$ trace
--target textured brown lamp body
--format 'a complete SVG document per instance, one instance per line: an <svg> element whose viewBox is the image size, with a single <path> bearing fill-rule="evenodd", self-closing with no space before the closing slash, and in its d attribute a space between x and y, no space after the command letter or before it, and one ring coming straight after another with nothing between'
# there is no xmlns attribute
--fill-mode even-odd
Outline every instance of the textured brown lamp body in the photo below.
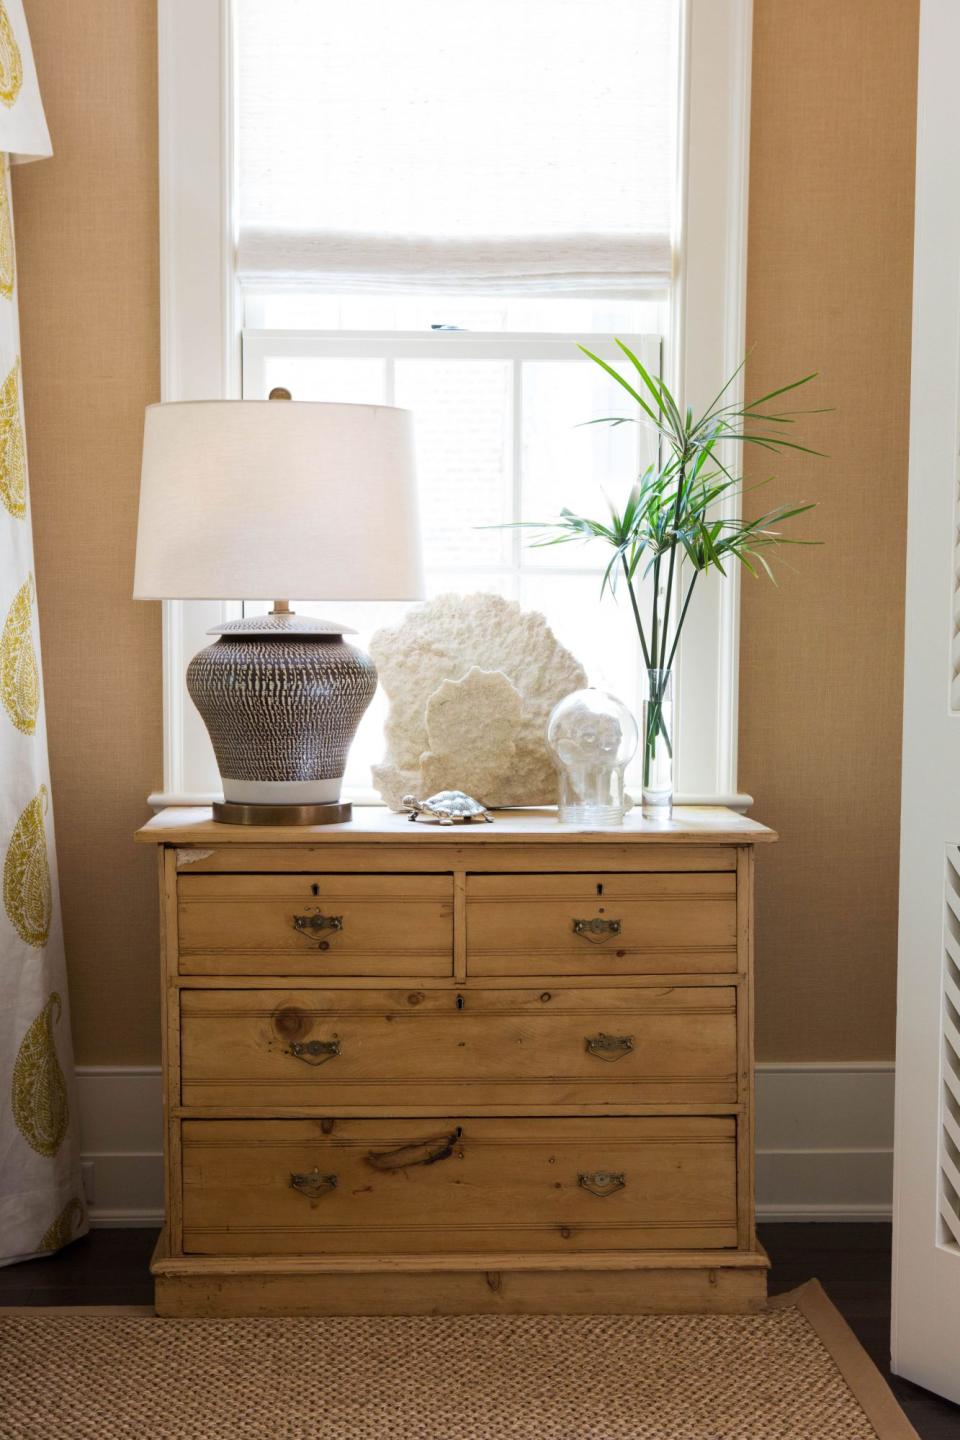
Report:
<svg viewBox="0 0 960 1440"><path fill-rule="evenodd" d="M274 600L270 613L217 626L218 640L190 661L187 688L208 729L223 782L224 801L214 806L215 818L239 824L315 824L349 819L350 807L339 798L350 743L377 686L373 660L343 638L349 627L295 613L278 595L316 595L328 600L401 600L421 598L422 588L410 413L393 407L283 401L187 402L149 406L146 413L134 597L139 598Z"/></svg>

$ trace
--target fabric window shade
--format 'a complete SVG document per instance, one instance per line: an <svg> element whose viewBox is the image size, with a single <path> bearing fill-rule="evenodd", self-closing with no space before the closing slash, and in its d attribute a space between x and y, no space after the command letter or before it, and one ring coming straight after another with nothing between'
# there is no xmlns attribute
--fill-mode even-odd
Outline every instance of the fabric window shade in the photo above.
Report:
<svg viewBox="0 0 960 1440"><path fill-rule="evenodd" d="M239 79L238 269L246 277L303 276L342 289L449 289L592 295L630 294L664 284L671 276L677 94L676 34L678 0L403 0L361 0L350 7L307 0L237 0Z"/></svg>

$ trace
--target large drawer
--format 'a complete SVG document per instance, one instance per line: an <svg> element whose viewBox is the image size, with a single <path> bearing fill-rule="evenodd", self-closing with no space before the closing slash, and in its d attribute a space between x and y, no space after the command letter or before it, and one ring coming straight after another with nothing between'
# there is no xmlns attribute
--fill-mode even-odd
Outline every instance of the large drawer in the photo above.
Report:
<svg viewBox="0 0 960 1440"><path fill-rule="evenodd" d="M656 873L636 874L488 874L467 876L467 944L469 973L476 976L519 975L598 975L696 973L731 973L737 969L736 876L730 872Z"/></svg>
<svg viewBox="0 0 960 1440"><path fill-rule="evenodd" d="M676 986L653 988L402 990L184 990L181 994L182 1100L185 1105L253 1108L326 1105L428 1106L499 1105L693 1105L737 1102L736 990L727 986Z"/></svg>
<svg viewBox="0 0 960 1440"><path fill-rule="evenodd" d="M735 1126L733 1117L624 1119L439 1119L424 1121L342 1120L187 1120L182 1125L184 1251L188 1253L259 1255L280 1254L569 1252L614 1249L676 1249L733 1247L737 1244Z"/></svg>
<svg viewBox="0 0 960 1440"><path fill-rule="evenodd" d="M345 875L339 874L215 875L180 876L178 880L179 971L185 974L201 974L436 977L452 974L453 936L453 883L450 875Z"/></svg>

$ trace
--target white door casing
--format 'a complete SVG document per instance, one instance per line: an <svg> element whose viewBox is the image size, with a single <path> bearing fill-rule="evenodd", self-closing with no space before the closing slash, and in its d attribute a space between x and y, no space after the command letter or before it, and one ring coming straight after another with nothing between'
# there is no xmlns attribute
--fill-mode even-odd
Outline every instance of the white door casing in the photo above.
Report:
<svg viewBox="0 0 960 1440"><path fill-rule="evenodd" d="M960 405L960 93L956 81L956 57L960 52L960 9L955 0L922 0L920 26L913 336L907 558L895 1147L892 1365L895 1372L960 1403L960 677L960 541L958 500Z"/></svg>

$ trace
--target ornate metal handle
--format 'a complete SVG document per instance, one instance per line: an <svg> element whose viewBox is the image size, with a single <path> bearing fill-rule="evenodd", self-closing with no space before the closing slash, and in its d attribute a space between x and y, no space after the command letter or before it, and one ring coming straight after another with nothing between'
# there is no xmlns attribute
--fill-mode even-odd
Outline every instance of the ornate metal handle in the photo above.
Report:
<svg viewBox="0 0 960 1440"><path fill-rule="evenodd" d="M626 1184L625 1172L615 1172L598 1171L590 1173L579 1173L578 1178L578 1183L580 1187L601 1198L611 1195L624 1188Z"/></svg>
<svg viewBox="0 0 960 1440"><path fill-rule="evenodd" d="M572 919L572 928L574 933L588 940L592 943L598 943L621 933L622 923L620 919L608 919L594 918L592 919Z"/></svg>
<svg viewBox="0 0 960 1440"><path fill-rule="evenodd" d="M318 1039L304 1042L292 1042L287 1053L313 1066L318 1066L326 1063L341 1054L341 1046L339 1040L322 1041Z"/></svg>
<svg viewBox="0 0 960 1440"><path fill-rule="evenodd" d="M594 1036L585 1037L585 1046L588 1053L597 1058L610 1062L617 1061L634 1050L634 1038L630 1036L612 1036L601 1032Z"/></svg>
<svg viewBox="0 0 960 1440"><path fill-rule="evenodd" d="M312 1171L304 1173L290 1173L290 1187L312 1200L316 1200L336 1189L338 1182L337 1174L323 1174L315 1167Z"/></svg>
<svg viewBox="0 0 960 1440"><path fill-rule="evenodd" d="M368 1164L378 1171L385 1172L422 1165L430 1165L449 1158L454 1152L454 1146L461 1137L463 1131L459 1126L452 1132L439 1136L429 1137L421 1141L414 1141L392 1150L380 1152L369 1152L366 1158Z"/></svg>
<svg viewBox="0 0 960 1440"><path fill-rule="evenodd" d="M293 917L294 928L302 933L317 934L324 930L337 931L344 930L343 916L327 916L318 912L313 914L297 915Z"/></svg>

